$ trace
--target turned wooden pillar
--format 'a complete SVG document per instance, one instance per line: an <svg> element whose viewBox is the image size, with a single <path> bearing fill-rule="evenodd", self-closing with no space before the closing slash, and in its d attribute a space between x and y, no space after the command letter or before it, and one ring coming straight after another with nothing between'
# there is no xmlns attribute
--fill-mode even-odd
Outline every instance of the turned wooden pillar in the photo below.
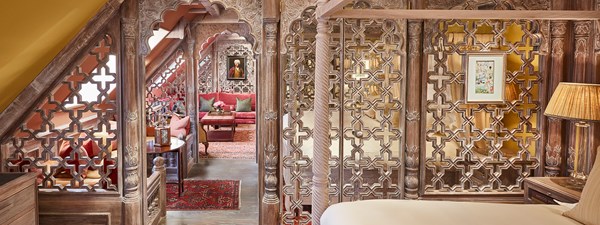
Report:
<svg viewBox="0 0 600 225"><path fill-rule="evenodd" d="M195 43L195 38L191 34L189 26L186 29L186 45L184 49L184 53L186 65L186 107L187 115L190 116L190 131L192 135L190 139L191 144L187 144L192 148L186 151L192 151L192 157L194 158L194 162L198 162L198 104L198 93L196 67L197 63L195 59L194 49ZM185 161L186 165L187 165L189 161ZM187 168L188 171L192 168Z"/></svg>
<svg viewBox="0 0 600 225"><path fill-rule="evenodd" d="M146 186L145 163L146 158L144 153L145 139L144 99L143 99L145 87L142 58L139 53L139 41L140 33L138 15L138 0L128 0L123 3L121 10L122 48L121 47L122 55L121 64L122 70L120 95L118 101L121 105L122 109L119 116L122 125L119 128L123 134L121 139L123 148L120 153L122 161L120 163L122 170L122 176L119 184L122 188L123 213L122 218L123 224L133 225L144 224L146 215L145 190Z"/></svg>
<svg viewBox="0 0 600 225"><path fill-rule="evenodd" d="M269 225L279 225L280 206L278 177L279 159L279 147L280 131L279 126L280 122L279 117L279 79L278 62L279 54L278 47L279 25L279 0L266 0L263 9L263 32L261 70L257 80L262 85L256 85L258 94L259 104L257 123L259 126L258 132L260 133L257 145L259 152L259 166L264 166L264 171L260 172L261 193L260 210L260 224Z"/></svg>
<svg viewBox="0 0 600 225"><path fill-rule="evenodd" d="M314 142L312 171L313 169L312 206L312 225L320 225L320 219L322 214L329 205L328 189L330 168L329 167L330 151L329 149L331 141L330 135L329 108L329 81L328 72L330 65L330 52L329 44L331 35L329 22L328 18L317 18L316 50L315 73L315 92L314 109L315 117L313 135ZM317 0L317 11L327 3L327 0Z"/></svg>
<svg viewBox="0 0 600 225"><path fill-rule="evenodd" d="M551 26L550 30L551 36L551 51L550 74L547 95L547 101L549 101L556 88L561 81L564 81L565 69L565 51L568 47L567 35L568 25L568 21L551 21ZM566 128L563 120L551 117L547 117L548 121L548 135L547 142L545 146L545 176L549 176L553 177L565 174L561 172L564 165L563 162L565 159L563 152L565 144L563 140L563 129Z"/></svg>
<svg viewBox="0 0 600 225"><path fill-rule="evenodd" d="M405 165L405 175L404 179L405 189L405 198L414 199L418 199L419 177L419 162L421 135L420 128L420 118L422 90L421 91L422 58L423 20L408 20L408 47L407 70L407 87L411 88L407 90L406 107L406 130L415 132L405 132L406 136Z"/></svg>

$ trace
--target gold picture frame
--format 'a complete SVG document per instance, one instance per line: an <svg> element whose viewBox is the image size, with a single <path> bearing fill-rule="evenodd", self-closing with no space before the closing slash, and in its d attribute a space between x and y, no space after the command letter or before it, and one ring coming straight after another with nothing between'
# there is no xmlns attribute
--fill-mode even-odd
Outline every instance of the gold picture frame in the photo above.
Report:
<svg viewBox="0 0 600 225"><path fill-rule="evenodd" d="M471 52L466 54L465 83L465 103L483 104L488 103L492 104L505 103L505 92L506 54L503 52Z"/></svg>

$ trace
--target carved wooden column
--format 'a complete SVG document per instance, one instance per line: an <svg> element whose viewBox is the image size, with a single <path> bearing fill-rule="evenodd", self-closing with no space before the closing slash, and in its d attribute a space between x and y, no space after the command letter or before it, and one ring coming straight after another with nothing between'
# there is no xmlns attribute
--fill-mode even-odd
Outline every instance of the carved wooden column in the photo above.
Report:
<svg viewBox="0 0 600 225"><path fill-rule="evenodd" d="M565 49L568 48L568 41L566 41L567 27L567 21L551 21L551 65L547 96L548 102L554 91L560 82L564 80L565 69ZM548 136L545 148L545 176L550 176L552 177L564 175L561 171L563 164L563 153L564 145L562 140L564 127L563 120L555 118L548 117Z"/></svg>
<svg viewBox="0 0 600 225"><path fill-rule="evenodd" d="M187 144L192 148L187 150L192 152L192 157L194 158L194 162L198 163L198 108L197 104L198 102L197 71L196 67L197 63L195 60L194 48L195 44L195 39L192 35L190 31L190 24L186 29L186 47L184 50L184 55L186 63L186 107L187 115L190 116L190 131L192 135L190 139L191 145ZM187 164L190 159L183 163Z"/></svg>
<svg viewBox="0 0 600 225"><path fill-rule="evenodd" d="M145 193L146 182L145 169L145 155L143 149L145 145L144 99L143 98L145 87L143 69L140 70L143 66L139 50L139 41L140 33L138 15L138 0L128 0L123 3L121 14L122 42L122 59L121 94L118 100L122 106L122 110L119 117L123 126L118 128L121 130L122 152L122 178L120 184L122 184L122 189L123 213L122 218L123 224L133 225L140 224L144 224L146 214Z"/></svg>
<svg viewBox="0 0 600 225"><path fill-rule="evenodd" d="M422 58L423 20L408 20L408 44L407 75L407 87L410 87L410 91L407 91L408 95L406 99L406 130L416 132L406 132L405 170L405 198L414 199L418 199L419 176L420 134L420 116L422 96L421 84L422 64Z"/></svg>
<svg viewBox="0 0 600 225"><path fill-rule="evenodd" d="M312 225L320 225L320 220L321 216L329 204L328 179L330 172L329 164L330 154L329 146L331 142L330 138L329 105L329 82L328 71L330 66L329 59L330 55L329 53L330 49L329 45L331 33L329 27L329 22L328 18L317 18L316 50L315 73L315 95L314 106L315 116L313 136L314 141L313 162L312 213ZM317 0L317 12L328 1L326 0Z"/></svg>
<svg viewBox="0 0 600 225"><path fill-rule="evenodd" d="M279 53L278 49L279 23L279 0L264 0L263 11L263 32L261 69L257 79L261 85L256 85L258 93L259 105L259 111L257 119L259 130L258 149L260 150L259 159L259 165L264 165L264 171L261 171L260 175L262 182L260 224L271 225L275 225L279 224L280 204L278 187L279 149L280 132L279 127L280 122L278 114L280 104L279 95L279 78L278 63Z"/></svg>
<svg viewBox="0 0 600 225"><path fill-rule="evenodd" d="M592 69L593 73L594 73L591 80L591 83L595 83L600 84L600 20L595 20L595 29L594 52L594 56L593 65L594 69ZM592 137L590 141L592 148L596 150L596 154L600 154L600 123L592 124L590 132ZM600 12L600 0L596 0L595 10ZM596 159L595 154L593 154L591 159ZM596 165L600 165L600 164L593 164Z"/></svg>
<svg viewBox="0 0 600 225"><path fill-rule="evenodd" d="M593 41L594 39L592 34L593 22L588 20L574 21L574 54L572 75L571 80L572 82L583 83L589 82L588 78L590 78L592 66L591 66L593 47ZM570 134L568 153L569 158L567 161L569 168L573 168L573 161L574 157L573 155L575 143L575 127L571 121L571 136Z"/></svg>

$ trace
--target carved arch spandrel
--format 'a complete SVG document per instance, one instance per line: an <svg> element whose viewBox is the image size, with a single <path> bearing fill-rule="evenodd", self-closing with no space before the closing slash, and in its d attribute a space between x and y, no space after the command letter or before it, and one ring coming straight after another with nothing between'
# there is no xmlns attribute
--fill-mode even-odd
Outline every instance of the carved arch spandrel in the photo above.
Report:
<svg viewBox="0 0 600 225"><path fill-rule="evenodd" d="M163 16L166 11L171 10L175 10L179 5L191 3L194 0L141 0L140 14L141 42L141 53L146 56L149 52L148 40L152 35L152 28L161 22L163 22ZM226 9L230 8L236 10L239 16L239 20L249 24L249 32L255 41L262 37L262 13L255 13L258 12L262 12L262 0L224 0L222 1L212 1L213 4L220 4ZM260 52L260 43L256 42L254 46L255 52ZM225 24L219 24L220 26Z"/></svg>

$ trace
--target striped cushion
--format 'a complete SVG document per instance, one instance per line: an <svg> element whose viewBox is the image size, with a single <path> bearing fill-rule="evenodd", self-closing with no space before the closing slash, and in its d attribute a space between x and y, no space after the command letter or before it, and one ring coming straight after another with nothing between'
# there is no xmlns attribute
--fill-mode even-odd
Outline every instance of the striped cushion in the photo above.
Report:
<svg viewBox="0 0 600 225"><path fill-rule="evenodd" d="M600 225L600 162L600 152L596 159L596 164L591 171L585 186L582 192L580 202L572 209L562 214L584 224L589 225Z"/></svg>

